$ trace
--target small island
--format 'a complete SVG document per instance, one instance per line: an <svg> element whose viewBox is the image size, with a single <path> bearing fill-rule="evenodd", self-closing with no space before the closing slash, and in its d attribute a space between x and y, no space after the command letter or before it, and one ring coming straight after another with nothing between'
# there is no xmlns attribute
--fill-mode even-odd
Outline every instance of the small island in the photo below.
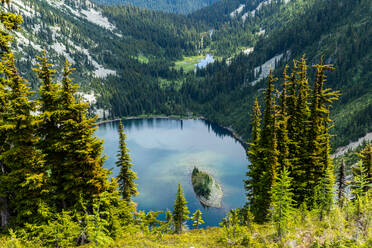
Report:
<svg viewBox="0 0 372 248"><path fill-rule="evenodd" d="M222 208L221 200L222 202L223 193L221 187L211 175L206 172L201 171L195 166L192 173L192 183L194 191L199 200L203 206L209 207Z"/></svg>

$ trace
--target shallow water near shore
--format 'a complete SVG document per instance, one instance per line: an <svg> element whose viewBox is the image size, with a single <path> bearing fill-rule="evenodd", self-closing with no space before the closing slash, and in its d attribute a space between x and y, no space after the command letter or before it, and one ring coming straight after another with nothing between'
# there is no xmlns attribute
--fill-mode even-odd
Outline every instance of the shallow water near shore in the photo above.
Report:
<svg viewBox="0 0 372 248"><path fill-rule="evenodd" d="M133 169L138 175L136 182L140 194L133 200L138 203L138 209L148 211L164 211L168 208L172 211L179 181L182 185L190 212L194 213L198 208L203 212L204 226L217 226L222 219L230 209L241 207L245 204L245 195L243 182L247 168L248 162L244 149L238 141L234 139L229 131L207 121L198 119L182 120L158 118L127 120L123 122L127 138L127 145L130 150L130 156L134 165ZM224 194L221 209L212 208L204 209L194 193L191 182L191 173L194 166L206 171L212 175L221 186ZM105 140L104 147L104 152L108 157L105 163L105 167L112 170L112 176L116 176L120 170L115 165L116 157L119 145L118 122L100 124L95 134L100 138ZM165 218L163 213L160 218ZM189 227L192 221L188 221Z"/></svg>

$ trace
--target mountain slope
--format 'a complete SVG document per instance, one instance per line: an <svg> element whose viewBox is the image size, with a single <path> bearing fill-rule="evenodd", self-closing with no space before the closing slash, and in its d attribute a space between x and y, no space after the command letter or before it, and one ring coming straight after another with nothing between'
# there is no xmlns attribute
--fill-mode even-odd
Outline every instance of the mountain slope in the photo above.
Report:
<svg viewBox="0 0 372 248"><path fill-rule="evenodd" d="M128 4L143 8L154 10L169 12L173 13L186 14L190 13L196 10L212 4L219 0L94 0L95 2L100 4L117 5L124 5Z"/></svg>
<svg viewBox="0 0 372 248"><path fill-rule="evenodd" d="M259 92L265 87L265 79L270 68L276 68L275 74L280 77L285 64L306 54L309 64L314 64L320 61L321 56L325 57L326 62L335 64L336 70L329 74L327 85L331 88L341 90L342 94L341 99L336 103L332 117L335 121L334 132L337 136L332 140L335 146L345 145L372 130L372 85L370 79L372 75L370 70L372 58L371 47L371 7L368 1L320 1L316 0L306 1L271 1L248 19L244 20L234 18L218 26L215 31L216 35L221 32L232 36L225 36L228 41L236 40L236 43L222 44L220 49L228 49L232 46L239 47L245 40L239 40L240 30L249 30L249 25L252 32L261 30L262 34L249 41L253 51L248 55L242 53L228 60L224 60L209 66L204 70L200 70L195 78L183 86L183 94L190 95L192 108L197 109L208 118L238 131L245 139L250 136L249 115L254 98L263 95ZM212 46L221 42L218 37L212 37Z"/></svg>
<svg viewBox="0 0 372 248"><path fill-rule="evenodd" d="M36 61L35 58L41 54L43 47L47 50L50 60L60 72L65 56L76 69L74 76L76 82L80 84L90 102L95 104L96 112L102 117L111 115L112 106L125 105L122 114L141 114L145 112L158 112L163 113L169 108L165 106L172 96L159 86L158 75L166 79L173 77L178 73L170 70L171 61L193 51L194 43L199 37L192 25L185 17L162 13L151 12L133 7L108 8L102 9L90 1L46 0L13 0L8 7L11 11L21 14L24 19L22 30L15 32L16 38L14 44L18 66L23 76L30 81L32 87L36 89L38 85L38 79L32 69Z"/></svg>

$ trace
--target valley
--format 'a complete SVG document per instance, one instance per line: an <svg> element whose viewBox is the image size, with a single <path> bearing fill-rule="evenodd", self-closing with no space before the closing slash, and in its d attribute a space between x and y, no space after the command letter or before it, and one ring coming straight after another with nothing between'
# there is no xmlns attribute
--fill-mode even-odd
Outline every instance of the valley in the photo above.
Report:
<svg viewBox="0 0 372 248"><path fill-rule="evenodd" d="M186 0L2 0L0 4L0 156L0 247L238 247L371 247L372 224L372 140L372 27L372 7L369 0L341 0L335 1L313 0Z"/></svg>

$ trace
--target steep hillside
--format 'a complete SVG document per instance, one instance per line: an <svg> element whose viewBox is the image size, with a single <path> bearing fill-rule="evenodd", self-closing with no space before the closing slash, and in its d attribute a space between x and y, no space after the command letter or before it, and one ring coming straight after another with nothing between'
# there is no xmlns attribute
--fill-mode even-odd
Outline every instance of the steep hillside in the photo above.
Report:
<svg viewBox="0 0 372 248"><path fill-rule="evenodd" d="M247 139L250 133L249 122L249 114L254 98L261 96L260 92L265 86L265 80L270 68L277 68L275 75L280 76L285 64L290 63L292 59L299 59L305 53L310 64L318 63L323 55L326 63L333 63L337 69L329 73L327 85L332 88L340 90L343 94L332 111L332 117L335 121L335 127L332 131L337 135L333 140L333 144L337 146L344 145L364 135L372 129L372 95L371 73L370 69L371 65L371 7L368 1L348 1L326 2L317 0L305 1L264 1L256 7L255 12L251 11L248 18L243 20L244 13L243 7L237 16L217 27L211 41L210 50L217 53L221 50L235 48L234 52L244 49L250 48L246 53L242 52L198 71L195 77L191 77L183 88L183 93L191 96L191 105L209 118L225 125L233 128ZM243 34L250 35L251 39L241 39ZM311 67L308 71L314 73Z"/></svg>
<svg viewBox="0 0 372 248"><path fill-rule="evenodd" d="M219 0L94 0L95 2L100 4L115 5L128 5L128 4L147 9L154 10L183 14L187 14L204 7L213 4Z"/></svg>
<svg viewBox="0 0 372 248"><path fill-rule="evenodd" d="M82 86L82 90L86 92L85 98L95 105L96 111L101 117L108 117L111 113L112 106L125 106L119 113L124 114L141 114L145 112L167 113L168 109L167 104L173 95L159 86L158 76L167 79L175 76L178 72L170 71L171 61L179 58L184 54L193 52L195 42L199 40L199 36L185 17L162 13L153 13L133 7L108 8L102 9L90 1L46 0L15 0L10 3L7 8L22 15L24 22L20 31L15 32L16 38L14 44L19 68L26 79L30 81L33 88L37 88L38 81L32 69L35 63L35 58L41 54L43 48L47 49L51 64L55 64L57 69L61 69L65 56L76 69L74 76L76 82Z"/></svg>

